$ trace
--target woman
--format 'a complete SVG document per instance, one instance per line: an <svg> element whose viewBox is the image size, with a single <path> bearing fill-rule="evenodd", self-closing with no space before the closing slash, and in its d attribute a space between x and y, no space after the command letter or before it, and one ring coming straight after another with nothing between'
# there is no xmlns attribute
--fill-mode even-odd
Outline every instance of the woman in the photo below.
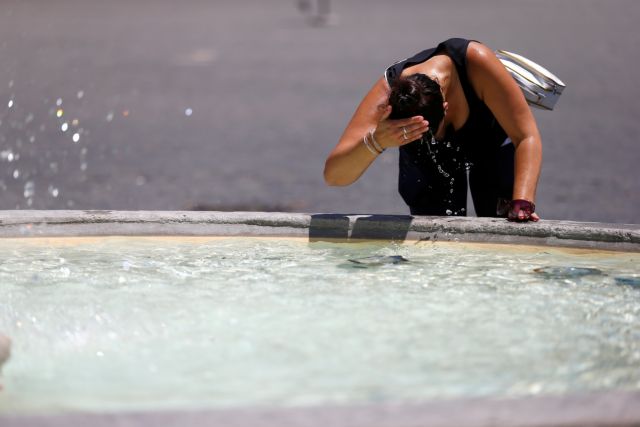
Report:
<svg viewBox="0 0 640 427"><path fill-rule="evenodd" d="M348 185L355 182L385 148L400 147L399 191L413 215L466 215L467 169L474 206L478 216L505 216L514 221L538 221L534 203L542 156L541 141L535 120L520 89L490 48L476 41L451 39L389 67L361 102L338 144L329 155L325 165L324 177L328 185Z"/></svg>

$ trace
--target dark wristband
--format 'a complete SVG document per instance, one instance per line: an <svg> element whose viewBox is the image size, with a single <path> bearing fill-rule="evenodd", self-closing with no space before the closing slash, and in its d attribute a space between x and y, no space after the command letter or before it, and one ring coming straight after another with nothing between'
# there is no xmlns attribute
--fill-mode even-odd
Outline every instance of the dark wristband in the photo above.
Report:
<svg viewBox="0 0 640 427"><path fill-rule="evenodd" d="M535 211L535 204L527 200L521 199L515 199L510 202L509 205L508 219L514 221L524 221L528 220ZM525 214L525 218L521 219L518 217L518 213L522 210Z"/></svg>

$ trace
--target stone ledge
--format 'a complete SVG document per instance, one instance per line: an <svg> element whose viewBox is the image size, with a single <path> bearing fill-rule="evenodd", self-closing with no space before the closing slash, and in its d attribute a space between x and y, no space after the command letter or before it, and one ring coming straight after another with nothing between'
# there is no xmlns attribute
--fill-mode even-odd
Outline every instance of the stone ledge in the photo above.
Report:
<svg viewBox="0 0 640 427"><path fill-rule="evenodd" d="M390 215L367 215L324 213L315 214L293 213L184 211L51 211L18 210L14 211L0 211L0 237L43 237L121 235L200 235L275 236L306 237L312 240L332 240L345 241L362 239L403 240L430 240L488 242L577 247L640 252L640 225L626 224L614 224L545 220L535 223L514 223L498 218L440 217Z"/></svg>

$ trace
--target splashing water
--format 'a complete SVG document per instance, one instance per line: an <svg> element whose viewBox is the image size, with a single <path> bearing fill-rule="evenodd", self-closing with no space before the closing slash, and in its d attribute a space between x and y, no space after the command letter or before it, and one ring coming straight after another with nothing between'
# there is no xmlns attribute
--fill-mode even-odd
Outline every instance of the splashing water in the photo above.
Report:
<svg viewBox="0 0 640 427"><path fill-rule="evenodd" d="M11 163L13 167L4 173L13 180L3 180L0 192L10 192L17 201L11 205L18 209L24 207L46 208L60 205L52 202L63 194L58 184L52 182L63 169L66 174L62 181L82 182L86 180L87 162L87 148L91 142L88 129L79 128L81 115L88 110L81 104L86 97L86 92L80 88L70 97L63 99L63 97L45 98L42 103L28 104L22 102L18 103L19 95L12 94L8 101L6 110L0 110L0 126L5 127L0 134L0 163ZM8 87L17 92L21 90L20 84L11 79ZM35 191L40 187L48 191ZM72 162L78 162L77 166L73 167ZM45 140L48 144L38 144ZM73 170L77 171L74 177Z"/></svg>
<svg viewBox="0 0 640 427"><path fill-rule="evenodd" d="M18 156L14 154L11 150L2 150L4 151L0 151L0 160L11 162L18 159Z"/></svg>
<svg viewBox="0 0 640 427"><path fill-rule="evenodd" d="M25 183L25 184L23 193L25 198L31 198L34 196L35 192L35 185L33 181L29 181Z"/></svg>
<svg viewBox="0 0 640 427"><path fill-rule="evenodd" d="M59 194L59 190L52 185L49 185L48 190L48 192L52 197L57 198Z"/></svg>
<svg viewBox="0 0 640 427"><path fill-rule="evenodd" d="M420 138L420 146L426 146L431 160L436 167L439 174L449 187L449 194L454 195L455 178L451 175L463 169L469 170L471 166L470 162L459 161L457 156L451 156L451 152L460 153L460 147L453 144L449 141L440 141L436 139L432 132L429 131L427 137ZM450 198L444 201L452 208L445 211L446 215L465 215L467 211L463 208L459 210L453 210L453 200ZM438 159L440 150L449 154L452 159L452 163L445 168Z"/></svg>

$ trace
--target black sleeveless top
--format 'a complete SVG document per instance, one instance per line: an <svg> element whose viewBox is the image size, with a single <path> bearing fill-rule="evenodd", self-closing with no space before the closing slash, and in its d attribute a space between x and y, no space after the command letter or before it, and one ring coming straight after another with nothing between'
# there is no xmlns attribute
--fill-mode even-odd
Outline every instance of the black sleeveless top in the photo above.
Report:
<svg viewBox="0 0 640 427"><path fill-rule="evenodd" d="M470 40L458 38L453 38L440 43L437 47L425 50L409 58L394 64L385 70L385 77L389 85L398 79L405 68L425 62L436 54L443 53L450 57L455 65L469 108L469 115L467 120L459 130L447 129L445 140L425 148L427 142L417 141L400 147L399 191L406 203L412 208L412 212L422 210L414 207L427 205L438 206L436 198L461 196L452 192L464 192L464 197L466 202L466 170L481 164L485 158L498 150L505 140L507 135L485 103L478 98L468 78L467 71L467 50ZM463 173L465 186L452 185L451 178L460 178ZM444 214L444 212L435 211L427 214Z"/></svg>

